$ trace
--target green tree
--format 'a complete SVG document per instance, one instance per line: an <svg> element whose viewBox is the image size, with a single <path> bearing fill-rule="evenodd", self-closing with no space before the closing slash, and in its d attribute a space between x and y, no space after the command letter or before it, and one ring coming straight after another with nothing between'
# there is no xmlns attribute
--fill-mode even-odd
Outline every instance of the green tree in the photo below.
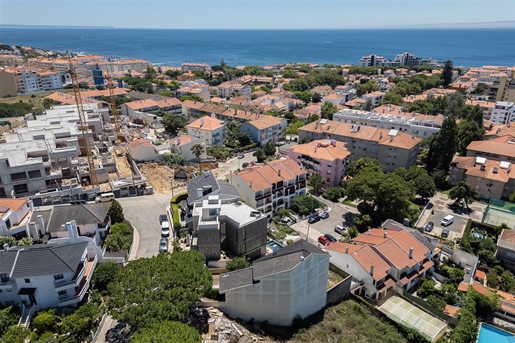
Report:
<svg viewBox="0 0 515 343"><path fill-rule="evenodd" d="M499 287L500 283L499 276L495 270L493 270L486 274L487 280L487 286L492 288L496 289Z"/></svg>
<svg viewBox="0 0 515 343"><path fill-rule="evenodd" d="M456 287L463 279L464 275L464 271L463 270L459 268L455 268L448 266L444 266L443 265L442 270L444 273L448 278L448 283L452 284Z"/></svg>
<svg viewBox="0 0 515 343"><path fill-rule="evenodd" d="M275 156L276 152L276 148L273 142L272 141L268 141L263 147L263 151L266 156L268 157Z"/></svg>
<svg viewBox="0 0 515 343"><path fill-rule="evenodd" d="M195 250L177 252L173 254L162 254L149 258L138 259L130 262L116 274L115 280L109 284L108 289L110 297L108 307L115 319L137 325L139 327L145 327L153 321L162 321L166 320L183 321L189 306L211 289L212 285L212 278L203 255Z"/></svg>
<svg viewBox="0 0 515 343"><path fill-rule="evenodd" d="M511 202L515 202L515 191L513 191L509 196L509 201Z"/></svg>
<svg viewBox="0 0 515 343"><path fill-rule="evenodd" d="M515 289L515 279L512 273L511 272L506 270L501 275L501 290L510 293Z"/></svg>
<svg viewBox="0 0 515 343"><path fill-rule="evenodd" d="M76 339L77 342L81 342L85 340L85 338L89 336L92 329L100 316L101 310L98 304L91 302L92 303L87 303L81 306L73 313L63 318L60 324L60 330L61 334L68 334Z"/></svg>
<svg viewBox="0 0 515 343"><path fill-rule="evenodd" d="M472 141L483 140L484 128L482 124L480 128L475 121L467 120L462 120L457 126L457 152L461 155L466 155L467 147Z"/></svg>
<svg viewBox="0 0 515 343"><path fill-rule="evenodd" d="M204 101L201 97L194 95L186 95L184 96L183 96L179 99L183 102L188 100L193 101L200 102L204 102Z"/></svg>
<svg viewBox="0 0 515 343"><path fill-rule="evenodd" d="M107 290L108 284L114 280L115 276L119 269L118 264L113 261L108 261L98 265L95 269L92 278L92 286L97 289L103 292Z"/></svg>
<svg viewBox="0 0 515 343"><path fill-rule="evenodd" d="M314 103L319 103L322 99L322 98L321 94L320 94L316 92L315 91L312 95L311 100Z"/></svg>
<svg viewBox="0 0 515 343"><path fill-rule="evenodd" d="M424 199L430 198L434 196L436 192L436 186L433 178L426 174L425 175L421 175L416 177L413 181L413 184L415 188L416 193Z"/></svg>
<svg viewBox="0 0 515 343"><path fill-rule="evenodd" d="M464 181L460 181L456 186L450 189L449 194L449 198L454 200L454 206L461 206L462 203L465 203L466 208L469 209L468 205L479 198L479 194L476 189L469 185Z"/></svg>
<svg viewBox="0 0 515 343"><path fill-rule="evenodd" d="M129 249L132 242L132 229L123 223L116 223L110 227L111 233L106 237L105 242L105 246L107 250L112 251L117 251L127 249Z"/></svg>
<svg viewBox="0 0 515 343"><path fill-rule="evenodd" d="M456 130L456 122L454 116L445 117L440 130L434 137L431 143L427 159L427 169L431 171L436 168L437 169L448 171L455 154L457 146Z"/></svg>
<svg viewBox="0 0 515 343"><path fill-rule="evenodd" d="M0 310L0 337L3 336L10 326L15 325L17 324L19 319L20 313L19 309L16 307L10 306Z"/></svg>
<svg viewBox="0 0 515 343"><path fill-rule="evenodd" d="M5 333L2 338L2 343L20 343L26 341L24 340L32 337L33 340L35 335L37 338L37 335L33 334L30 330L24 327L16 325L13 325L9 327Z"/></svg>
<svg viewBox="0 0 515 343"><path fill-rule="evenodd" d="M486 318L495 312L500 309L500 297L496 294L492 292L488 295L481 294L471 287L470 286L466 297L471 299L475 305L476 312L476 316L482 318Z"/></svg>
<svg viewBox="0 0 515 343"><path fill-rule="evenodd" d="M335 113L338 112L338 109L333 103L329 102L324 102L321 108L321 117L327 119L332 120Z"/></svg>
<svg viewBox="0 0 515 343"><path fill-rule="evenodd" d="M312 97L311 93L308 91L297 91L295 92L294 93L296 98L305 102L306 104L310 102Z"/></svg>
<svg viewBox="0 0 515 343"><path fill-rule="evenodd" d="M364 111L372 111L372 110L374 107L371 99L369 99L371 98L367 99L365 103L364 103L362 108L363 108Z"/></svg>
<svg viewBox="0 0 515 343"><path fill-rule="evenodd" d="M327 188L323 194L323 197L333 202L338 202L344 195L344 188L335 186L331 186Z"/></svg>
<svg viewBox="0 0 515 343"><path fill-rule="evenodd" d="M359 98L360 97L365 94L371 92L379 91L380 89L379 85L373 80L368 80L367 82L360 84L356 87L356 94Z"/></svg>
<svg viewBox="0 0 515 343"><path fill-rule="evenodd" d="M230 271L233 271L241 269L247 268L249 265L248 261L243 257L235 257L226 263L226 269Z"/></svg>
<svg viewBox="0 0 515 343"><path fill-rule="evenodd" d="M176 153L165 153L164 156L164 162L169 166L185 166L186 164L186 160L184 156L184 155Z"/></svg>
<svg viewBox="0 0 515 343"><path fill-rule="evenodd" d="M358 174L364 169L371 167L376 171L380 171L381 170L380 165L378 160L373 158L368 157L364 157L357 160L353 160L350 162L348 167L346 171L346 175L352 177L356 176Z"/></svg>
<svg viewBox="0 0 515 343"><path fill-rule="evenodd" d="M49 331L51 331L52 332L56 330L54 328L57 321L57 318L54 312L54 310L47 310L49 311L45 311L38 313L39 314L35 317L34 317L32 321L32 325L35 331L39 334Z"/></svg>
<svg viewBox="0 0 515 343"><path fill-rule="evenodd" d="M200 157L205 151L204 147L202 144L198 143L196 144L195 144L190 148L193 155L195 155L197 160L200 161ZM200 168L200 163L199 166Z"/></svg>
<svg viewBox="0 0 515 343"><path fill-rule="evenodd" d="M130 343L202 343L202 338L196 329L186 324L174 321L163 321L159 322L153 323L148 327L143 328L137 331L131 339Z"/></svg>
<svg viewBox="0 0 515 343"><path fill-rule="evenodd" d="M417 294L424 298L435 294L436 292L436 288L435 290L436 282L433 280L427 279L422 282L422 283L418 290L417 289Z"/></svg>
<svg viewBox="0 0 515 343"><path fill-rule="evenodd" d="M56 104L54 100L49 98L44 98L42 104L43 108L46 110L50 109Z"/></svg>
<svg viewBox="0 0 515 343"><path fill-rule="evenodd" d="M301 120L297 120L293 121L293 119L287 127L285 133L288 135L298 135L299 133L299 128L304 126L306 124Z"/></svg>
<svg viewBox="0 0 515 343"><path fill-rule="evenodd" d="M442 73L442 74L443 85L446 87L452 82L453 76L453 72L454 68L453 63L451 60L447 60L446 62L445 60L444 67Z"/></svg>
<svg viewBox="0 0 515 343"><path fill-rule="evenodd" d="M120 203L116 200L113 200L110 205L108 211L108 215L110 216L111 222L112 224L121 223L124 221L124 217L123 208Z"/></svg>
<svg viewBox="0 0 515 343"><path fill-rule="evenodd" d="M150 81L154 79L155 79L157 73L154 67L149 65L146 69L145 72L145 77L144 75L145 80Z"/></svg>
<svg viewBox="0 0 515 343"><path fill-rule="evenodd" d="M187 118L179 114L171 113L165 114L162 120L163 125L165 126L167 131L173 134L177 134L178 130L182 128L187 124L188 120Z"/></svg>
<svg viewBox="0 0 515 343"><path fill-rule="evenodd" d="M446 302L443 300L439 298L434 295L430 295L426 300L429 305L441 311L443 311L445 308Z"/></svg>
<svg viewBox="0 0 515 343"><path fill-rule="evenodd" d="M322 205L318 200L310 196L296 196L291 202L290 206L291 210L298 214L300 216L305 216L313 213L316 209L321 207Z"/></svg>
<svg viewBox="0 0 515 343"><path fill-rule="evenodd" d="M256 157L258 163L261 163L265 161L267 156L262 148L259 148L254 154Z"/></svg>
<svg viewBox="0 0 515 343"><path fill-rule="evenodd" d="M325 181L322 176L318 173L313 173L309 176L308 180L309 184L314 188L315 194L316 195L318 195L319 192L325 183Z"/></svg>

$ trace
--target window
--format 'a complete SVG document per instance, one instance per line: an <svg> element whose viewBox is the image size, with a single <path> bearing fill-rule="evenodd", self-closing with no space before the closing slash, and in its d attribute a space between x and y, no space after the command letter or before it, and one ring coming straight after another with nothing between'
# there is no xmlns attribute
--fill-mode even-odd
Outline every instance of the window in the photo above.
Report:
<svg viewBox="0 0 515 343"><path fill-rule="evenodd" d="M30 279L26 278L24 279L25 283L30 283L31 282Z"/></svg>
<svg viewBox="0 0 515 343"><path fill-rule="evenodd" d="M67 295L67 291L65 290L60 290L62 291L58 291L58 295L61 296L59 297Z"/></svg>
<svg viewBox="0 0 515 343"><path fill-rule="evenodd" d="M212 216L216 215L217 213L216 209L209 209L209 215Z"/></svg>
<svg viewBox="0 0 515 343"><path fill-rule="evenodd" d="M63 274L58 274L54 275L54 280L60 280L64 278Z"/></svg>
<svg viewBox="0 0 515 343"><path fill-rule="evenodd" d="M331 174L331 170L327 170L327 174L330 175Z"/></svg>

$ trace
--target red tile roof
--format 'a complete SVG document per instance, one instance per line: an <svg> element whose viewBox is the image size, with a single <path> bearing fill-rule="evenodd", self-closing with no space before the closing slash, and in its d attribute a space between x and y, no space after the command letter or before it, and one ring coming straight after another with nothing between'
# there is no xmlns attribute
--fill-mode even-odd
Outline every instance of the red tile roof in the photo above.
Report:
<svg viewBox="0 0 515 343"><path fill-rule="evenodd" d="M0 198L0 207L6 208L16 212L20 210L29 200L29 198L17 198L19 199L11 198Z"/></svg>

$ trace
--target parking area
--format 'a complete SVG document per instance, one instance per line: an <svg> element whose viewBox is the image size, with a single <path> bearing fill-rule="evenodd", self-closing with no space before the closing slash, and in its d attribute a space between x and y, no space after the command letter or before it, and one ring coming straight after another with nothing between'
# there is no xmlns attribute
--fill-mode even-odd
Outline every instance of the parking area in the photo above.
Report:
<svg viewBox="0 0 515 343"><path fill-rule="evenodd" d="M425 232L426 234L431 235L437 237L441 237L441 234L444 229L449 229L449 236L445 239L456 242L457 239L462 237L468 220L468 218L466 217L459 216L450 212L446 212L434 209L434 214L431 214L431 210L426 210L430 215L425 216L418 226L425 228L428 222L432 221L434 224L434 229L430 232ZM442 226L441 223L442 219L449 214L454 215L454 222L446 227Z"/></svg>

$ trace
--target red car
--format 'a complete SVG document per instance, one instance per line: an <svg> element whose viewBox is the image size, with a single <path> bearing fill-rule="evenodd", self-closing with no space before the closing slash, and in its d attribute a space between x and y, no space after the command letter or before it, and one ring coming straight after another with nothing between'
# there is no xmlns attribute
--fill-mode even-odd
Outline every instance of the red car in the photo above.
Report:
<svg viewBox="0 0 515 343"><path fill-rule="evenodd" d="M318 242L322 244L327 246L330 245L330 241L324 236L320 236L318 239Z"/></svg>

